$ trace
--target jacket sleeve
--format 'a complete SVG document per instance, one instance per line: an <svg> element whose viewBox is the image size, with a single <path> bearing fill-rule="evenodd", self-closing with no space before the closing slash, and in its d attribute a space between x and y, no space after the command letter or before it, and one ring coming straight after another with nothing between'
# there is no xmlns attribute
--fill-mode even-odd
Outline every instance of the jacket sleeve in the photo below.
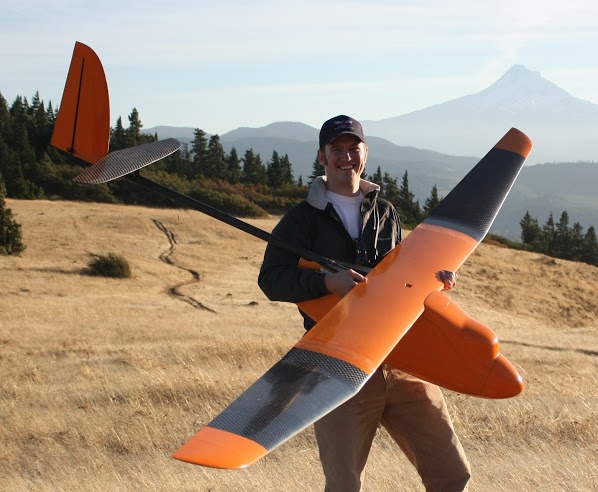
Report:
<svg viewBox="0 0 598 492"><path fill-rule="evenodd" d="M324 296L328 293L324 280L325 274L311 269L301 269L298 265L300 257L268 244L258 278L258 285L270 300L296 303ZM298 208L293 208L286 214L272 232L274 236L297 247L310 250L310 230L308 218L300 213Z"/></svg>

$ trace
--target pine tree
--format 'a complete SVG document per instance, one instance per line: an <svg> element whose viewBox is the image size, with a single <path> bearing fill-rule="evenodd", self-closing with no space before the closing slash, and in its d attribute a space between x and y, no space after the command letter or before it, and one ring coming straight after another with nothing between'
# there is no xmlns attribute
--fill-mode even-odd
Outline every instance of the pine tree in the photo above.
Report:
<svg viewBox="0 0 598 492"><path fill-rule="evenodd" d="M430 195L426 200L423 210L425 216L429 216L437 205L440 203L441 199L438 195L437 185L433 185Z"/></svg>
<svg viewBox="0 0 598 492"><path fill-rule="evenodd" d="M199 175L203 175L206 164L208 152L208 142L205 131L195 127L194 134L194 139L192 143L191 150L193 157L193 168L189 170L188 178L193 179Z"/></svg>
<svg viewBox="0 0 598 492"><path fill-rule="evenodd" d="M225 152L218 135L216 134L211 136L208 145L206 160L206 164L204 168L204 174L207 178L225 180L227 177L227 165Z"/></svg>
<svg viewBox="0 0 598 492"><path fill-rule="evenodd" d="M266 184L267 178L266 169L261 160L260 154L255 154L252 148L246 151L244 158L242 159L243 165L243 173L242 182L249 184Z"/></svg>
<svg viewBox="0 0 598 492"><path fill-rule="evenodd" d="M127 147L138 145L144 142L142 137L141 130L143 125L140 119L138 111L136 108L133 108L131 113L128 117L129 121L129 126L126 132L127 140Z"/></svg>
<svg viewBox="0 0 598 492"><path fill-rule="evenodd" d="M233 184L240 182L242 174L242 170L240 160L236 148L232 147L230 152L226 159L228 171L228 181Z"/></svg>
<svg viewBox="0 0 598 492"><path fill-rule="evenodd" d="M46 151L50 142L53 129L50 119L38 92L36 92L30 109L31 113L31 119L29 131L29 138L37 160L39 160Z"/></svg>
<svg viewBox="0 0 598 492"><path fill-rule="evenodd" d="M278 152L274 150L271 158L267 163L266 167L267 179L267 183L269 187L275 188L279 188L283 183L282 169L281 162Z"/></svg>
<svg viewBox="0 0 598 492"><path fill-rule="evenodd" d="M4 138L7 133L10 120L10 115L7 101L0 92L0 138Z"/></svg>
<svg viewBox="0 0 598 492"><path fill-rule="evenodd" d="M255 155L255 184L267 185L266 167L263 162L259 153Z"/></svg>
<svg viewBox="0 0 598 492"><path fill-rule="evenodd" d="M318 176L322 176L325 175L325 169L323 165L319 162L317 156L312 165L312 170L311 174L308 178L308 186L312 186L311 185L315 180Z"/></svg>
<svg viewBox="0 0 598 492"><path fill-rule="evenodd" d="M552 211L542 227L542 244L540 250L540 252L548 254L553 254L556 232L554 220Z"/></svg>
<svg viewBox="0 0 598 492"><path fill-rule="evenodd" d="M32 118L29 112L29 106L26 98L17 96L9 111L9 124L4 139L10 148L16 152L19 158L23 171L35 162L35 152L30 142L28 129L33 125Z"/></svg>
<svg viewBox="0 0 598 492"><path fill-rule="evenodd" d="M10 209L6 207L5 199L6 195L6 190L1 174L0 176L0 255L19 255L25 248L22 242L21 233L21 225L14 220Z"/></svg>
<svg viewBox="0 0 598 492"><path fill-rule="evenodd" d="M53 129L56 120L57 114L58 113L54 111L53 106L51 101L49 101L47 108L47 113L49 122Z"/></svg>
<svg viewBox="0 0 598 492"><path fill-rule="evenodd" d="M563 211L559 220L556 225L555 231L554 244L550 253L560 258L569 258L571 247L571 231L569 227L569 216L567 210Z"/></svg>
<svg viewBox="0 0 598 492"><path fill-rule="evenodd" d="M569 238L570 244L568 254L568 258L575 261L581 261L584 239L583 228L579 222L575 222L573 226L570 230L570 234Z"/></svg>
<svg viewBox="0 0 598 492"><path fill-rule="evenodd" d="M598 265L598 241L596 233L594 226L590 226L583 239L583 242L581 254L581 261L594 265Z"/></svg>
<svg viewBox="0 0 598 492"><path fill-rule="evenodd" d="M123 149L127 147L127 136L126 131L122 123L122 119L119 115L116 122L116 126L112 129L111 128L110 148L111 151L119 150Z"/></svg>
<svg viewBox="0 0 598 492"><path fill-rule="evenodd" d="M43 103L40 98L39 93L37 90L32 99L32 103L28 109L28 114L33 115L39 110L40 106L43 107Z"/></svg>
<svg viewBox="0 0 598 492"><path fill-rule="evenodd" d="M539 225L537 218L531 216L528 210L520 222L521 230L521 239L524 245L528 245L533 249L537 248L540 243L541 243L542 239L543 232Z"/></svg>
<svg viewBox="0 0 598 492"><path fill-rule="evenodd" d="M371 176L370 175L368 179L379 186L381 190L380 195L383 198L385 198L385 192L383 188L383 177L380 166L378 166L375 173Z"/></svg>
<svg viewBox="0 0 598 492"><path fill-rule="evenodd" d="M382 178L382 183L383 197L397 207L399 207L400 197L400 190L396 178L392 178L386 171ZM399 212L400 214L405 213L404 211L400 210Z"/></svg>
<svg viewBox="0 0 598 492"><path fill-rule="evenodd" d="M406 225L415 226L421 221L421 210L419 204L415 199L414 194L409 190L408 174L407 170L403 176L401 185L399 188L399 195L396 204L395 204L399 210L399 214L401 214L403 221Z"/></svg>
<svg viewBox="0 0 598 492"><path fill-rule="evenodd" d="M292 169L292 165L287 153L284 156L280 158L281 174L282 180L284 184L294 184L294 178Z"/></svg>

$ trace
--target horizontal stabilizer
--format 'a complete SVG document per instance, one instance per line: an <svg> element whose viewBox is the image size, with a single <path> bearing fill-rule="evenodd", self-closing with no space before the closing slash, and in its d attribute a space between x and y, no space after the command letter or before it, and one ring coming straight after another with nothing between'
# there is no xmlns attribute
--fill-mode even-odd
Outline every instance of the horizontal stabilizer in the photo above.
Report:
<svg viewBox="0 0 598 492"><path fill-rule="evenodd" d="M110 181L132 173L163 158L179 150L181 144L178 140L171 138L136 146L116 151L110 153L90 167L74 178L75 182L90 184L98 184Z"/></svg>
<svg viewBox="0 0 598 492"><path fill-rule="evenodd" d="M508 360L499 353L499 341L494 332L487 326L469 316L451 299L441 292L434 291L424 300L424 312L407 332L386 359L385 363L410 374L450 390L473 396L493 399L514 397L521 393L523 386L522 378ZM332 293L324 297L299 303L298 307L311 318L317 321L324 317L341 299ZM319 269L319 265L301 260L300 265L303 268Z"/></svg>
<svg viewBox="0 0 598 492"><path fill-rule="evenodd" d="M386 359L385 363L425 380L454 391L480 397L497 399L514 397L521 393L524 387L521 376L508 360L499 353L500 345L497 336L490 328L471 317L452 300L442 292L433 292L426 299L424 312Z"/></svg>

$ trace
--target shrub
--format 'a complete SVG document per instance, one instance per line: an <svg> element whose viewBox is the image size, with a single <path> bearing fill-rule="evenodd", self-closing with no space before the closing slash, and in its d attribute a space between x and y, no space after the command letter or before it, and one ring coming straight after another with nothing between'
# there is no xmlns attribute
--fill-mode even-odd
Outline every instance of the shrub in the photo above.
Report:
<svg viewBox="0 0 598 492"><path fill-rule="evenodd" d="M124 257L111 253L105 255L95 255L88 265L88 268L83 271L89 275L114 278L131 278L131 268L129 262Z"/></svg>
<svg viewBox="0 0 598 492"><path fill-rule="evenodd" d="M10 209L6 207L5 202L6 190L0 174L0 255L19 255L25 248L22 242L21 233L21 225L14 220Z"/></svg>

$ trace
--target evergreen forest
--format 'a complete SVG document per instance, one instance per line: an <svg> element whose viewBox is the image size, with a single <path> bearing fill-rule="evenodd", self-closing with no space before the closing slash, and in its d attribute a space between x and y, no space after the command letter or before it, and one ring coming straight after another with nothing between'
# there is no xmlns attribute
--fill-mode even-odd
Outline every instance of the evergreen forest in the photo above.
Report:
<svg viewBox="0 0 598 492"><path fill-rule="evenodd" d="M315 158L310 176L304 181L302 176L295 177L288 155L281 155L275 149L265 158L251 149L225 151L218 135L209 136L202 130L196 127L191 145L145 169L144 176L229 214L244 217L256 217L282 213L305 198L309 184L319 175L325 174L323 167ZM123 179L100 185L79 184L71 180L89 165L51 146L50 142L58 111L50 102L46 105L37 92L30 101L19 95L10 105L0 93L0 181L5 197L17 199L57 199L176 207L180 206L170 199ZM585 233L579 222L570 226L567 212L563 211L559 221L555 223L552 214L543 226L527 212L521 221L521 243L490 235L493 239L512 247L535 251L554 256L598 265L598 243L593 225ZM374 173L365 177L381 186L381 195L396 206L405 227L412 228L424 219L442 199L434 185L424 204L420 204L410 190L407 170L400 181L378 167ZM141 133L143 127L138 110L133 108L125 124L120 116L111 130L110 152L157 140L160 136Z"/></svg>

